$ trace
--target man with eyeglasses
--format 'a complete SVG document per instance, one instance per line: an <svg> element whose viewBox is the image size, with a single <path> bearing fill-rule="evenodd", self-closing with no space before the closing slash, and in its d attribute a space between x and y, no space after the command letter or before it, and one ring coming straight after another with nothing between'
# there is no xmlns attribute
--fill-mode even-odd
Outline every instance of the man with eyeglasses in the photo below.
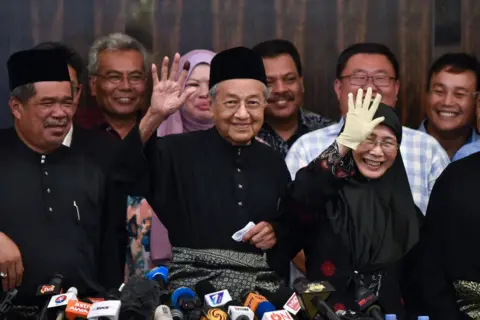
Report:
<svg viewBox="0 0 480 320"><path fill-rule="evenodd" d="M334 84L334 89L337 96L342 117L339 123L331 126L314 131L303 136L292 146L286 158L287 165L293 180L297 171L307 165L327 148L335 139L341 131L344 124L344 117L348 110L348 94L357 92L360 87L365 90L371 86L375 96L379 92L382 96L382 102L390 106L395 107L400 84L399 79L399 66L396 58L389 48L382 44L372 43L357 43L344 50L340 55L337 62L336 77ZM400 147L415 203L425 215L430 194L436 180L449 162L449 158L438 142L429 135L403 126L403 139ZM304 271L304 257L302 251L294 260L296 268ZM390 147L386 141L374 142L380 143L384 152ZM292 270L291 281L300 275L297 270Z"/></svg>
<svg viewBox="0 0 480 320"><path fill-rule="evenodd" d="M99 127L113 135L119 138L124 138L127 134L138 122L146 102L146 76L149 69L148 54L144 46L137 40L127 35L120 33L114 33L98 39L93 44L90 49L88 63L89 83L92 95L100 108L103 118L95 126Z"/></svg>
<svg viewBox="0 0 480 320"><path fill-rule="evenodd" d="M477 93L480 89L480 65L476 57L465 53L450 53L442 56L433 63L429 71L428 76L426 118L422 123L419 130L429 133L432 136L441 144L451 158L458 159L465 151L461 151L457 157L457 152L465 145L480 140L480 136L476 131L474 127L477 97Z"/></svg>

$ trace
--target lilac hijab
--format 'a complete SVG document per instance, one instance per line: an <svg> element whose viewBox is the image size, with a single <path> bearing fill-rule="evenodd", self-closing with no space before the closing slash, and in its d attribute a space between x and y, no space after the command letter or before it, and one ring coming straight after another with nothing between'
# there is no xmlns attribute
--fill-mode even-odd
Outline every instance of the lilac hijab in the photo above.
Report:
<svg viewBox="0 0 480 320"><path fill-rule="evenodd" d="M157 136L165 136L165 135L182 133L208 129L212 127L214 123L213 120L203 121L196 119L189 113L185 107L182 107L181 109L173 114L164 121L157 130ZM195 67L201 64L206 64L210 65L211 61L215 54L214 52L206 50L194 50L187 53L181 57L179 64L181 66L180 70L183 70L183 66L188 60L190 63L190 68L187 75L186 80L188 80ZM182 92L185 88L185 84L183 85Z"/></svg>

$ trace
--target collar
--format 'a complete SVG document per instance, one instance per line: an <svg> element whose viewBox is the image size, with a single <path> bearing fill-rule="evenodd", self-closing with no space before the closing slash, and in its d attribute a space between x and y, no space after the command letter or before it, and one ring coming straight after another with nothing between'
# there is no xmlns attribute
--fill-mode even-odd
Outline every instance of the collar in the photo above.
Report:
<svg viewBox="0 0 480 320"><path fill-rule="evenodd" d="M98 125L98 128L101 130L106 132L112 136L121 140L122 139L120 135L116 132L114 128L110 126L111 125L107 122L105 120L102 124Z"/></svg>
<svg viewBox="0 0 480 320"><path fill-rule="evenodd" d="M298 112L299 116L298 119L299 117L299 125L302 125L307 126L307 123L305 111L304 112L303 108L300 108Z"/></svg>
<svg viewBox="0 0 480 320"><path fill-rule="evenodd" d="M480 136L473 127L472 129L472 133L469 138L465 144L466 144L480 140ZM426 117L421 123L418 129L418 130L428 134L428 132L426 129L426 124L428 120Z"/></svg>
<svg viewBox="0 0 480 320"><path fill-rule="evenodd" d="M65 154L69 151L69 148L62 144L59 148L49 153L40 153L30 148L20 137L17 133L15 128L13 127L6 130L6 137L7 135L6 143L9 147L9 150L14 150L19 153L28 158L35 161L39 161L40 164L40 160L44 159L48 156L51 159L61 159L61 156Z"/></svg>
<svg viewBox="0 0 480 320"><path fill-rule="evenodd" d="M428 119L424 119L421 123L419 127L418 128L419 131L423 132L428 133L426 129L426 120Z"/></svg>
<svg viewBox="0 0 480 320"><path fill-rule="evenodd" d="M253 137L250 143L251 144L241 145L234 145L229 141L224 138L218 131L218 130L215 125L211 128L204 131L206 132L213 137L214 140L223 148L230 150L238 151L240 149L248 148L255 144L260 143L262 142L257 141L255 137ZM191 132L194 133L196 132Z"/></svg>
<svg viewBox="0 0 480 320"><path fill-rule="evenodd" d="M69 147L71 146L73 131L73 124L72 124L70 129L66 136L65 136L64 140L62 144L67 147Z"/></svg>

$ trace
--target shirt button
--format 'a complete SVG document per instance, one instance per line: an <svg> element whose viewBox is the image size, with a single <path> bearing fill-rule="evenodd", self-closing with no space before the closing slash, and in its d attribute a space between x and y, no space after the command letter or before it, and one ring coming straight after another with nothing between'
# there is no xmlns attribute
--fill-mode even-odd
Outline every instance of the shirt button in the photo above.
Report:
<svg viewBox="0 0 480 320"><path fill-rule="evenodd" d="M52 212L53 212L53 208L51 207L49 207L49 211Z"/></svg>
<svg viewBox="0 0 480 320"><path fill-rule="evenodd" d="M42 159L41 162L43 165L45 162L45 160Z"/></svg>
<svg viewBox="0 0 480 320"><path fill-rule="evenodd" d="M237 168L237 172L241 172L241 169L239 168Z"/></svg>
<svg viewBox="0 0 480 320"><path fill-rule="evenodd" d="M46 171L45 170L45 175L48 176L48 172Z"/></svg>
<svg viewBox="0 0 480 320"><path fill-rule="evenodd" d="M238 186L241 190L243 187L243 185L239 184Z"/></svg>
<svg viewBox="0 0 480 320"><path fill-rule="evenodd" d="M238 202L238 205L241 206L244 204L242 202Z"/></svg>
<svg viewBox="0 0 480 320"><path fill-rule="evenodd" d="M50 193L51 191L48 187L47 189L47 193Z"/></svg>

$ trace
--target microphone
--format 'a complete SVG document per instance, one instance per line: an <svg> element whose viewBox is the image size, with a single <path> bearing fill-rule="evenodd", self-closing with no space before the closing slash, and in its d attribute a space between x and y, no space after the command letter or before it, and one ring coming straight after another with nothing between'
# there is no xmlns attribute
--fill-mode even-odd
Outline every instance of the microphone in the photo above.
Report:
<svg viewBox="0 0 480 320"><path fill-rule="evenodd" d="M160 285L161 289L165 289L167 288L168 280L168 270L166 267L160 266L162 267L157 267L152 269L151 271L146 274L146 278L150 280L156 281Z"/></svg>
<svg viewBox="0 0 480 320"><path fill-rule="evenodd" d="M154 315L154 320L173 320L172 314L171 313L170 308L165 305L159 305L156 309Z"/></svg>
<svg viewBox="0 0 480 320"><path fill-rule="evenodd" d="M210 308L212 309L204 310L203 309L203 314L200 320L228 320L228 315L222 310L218 308Z"/></svg>
<svg viewBox="0 0 480 320"><path fill-rule="evenodd" d="M64 312L66 308L69 301L73 300L73 301L77 300L78 290L74 287L70 287L66 293L62 294L54 295L49 301L47 308L47 318L63 319Z"/></svg>
<svg viewBox="0 0 480 320"><path fill-rule="evenodd" d="M87 318L92 305L92 304L81 301L75 300L69 300L65 310L65 313L67 320L75 320L79 318Z"/></svg>
<svg viewBox="0 0 480 320"><path fill-rule="evenodd" d="M172 292L171 299L171 304L173 308L181 310L187 312L191 311L197 307L197 297L195 293L190 289L186 287L181 287Z"/></svg>
<svg viewBox="0 0 480 320"><path fill-rule="evenodd" d="M114 288L109 289L106 293L105 296L105 300L120 300L121 295L122 291L125 286L125 285L123 282L118 289Z"/></svg>
<svg viewBox="0 0 480 320"><path fill-rule="evenodd" d="M384 317L382 313L381 308L377 305L373 304L375 305L371 305L367 310L367 315L371 317L375 320L384 320Z"/></svg>
<svg viewBox="0 0 480 320"><path fill-rule="evenodd" d="M184 315L180 310L176 309L171 309L170 312L171 310L172 319L175 320L184 320Z"/></svg>
<svg viewBox="0 0 480 320"><path fill-rule="evenodd" d="M250 308L255 314L258 319L262 319L263 315L268 312L271 312L276 310L275 306L272 303L268 301L266 297L262 295L255 291L249 293L248 294L245 300L244 306Z"/></svg>
<svg viewBox="0 0 480 320"><path fill-rule="evenodd" d="M161 291L160 292L160 299L162 304L167 304L169 301L169 293L167 285L168 285L168 270L166 267L160 266L162 267L157 267L152 269L151 271L146 274L146 278L153 281L156 281L160 287Z"/></svg>
<svg viewBox="0 0 480 320"><path fill-rule="evenodd" d="M282 309L286 310L292 314L292 315L296 315L301 309L300 303L296 294L291 288L284 286L280 286L278 290L274 293L266 292L265 295L271 303L275 306L276 310L280 310Z"/></svg>
<svg viewBox="0 0 480 320"><path fill-rule="evenodd" d="M309 318L312 319L315 317L318 312L317 308L312 301L314 297L318 297L322 301L326 300L331 293L335 291L335 290L331 284L325 281L315 282L309 282L306 278L302 277L295 280L293 286L298 298L300 305L306 312Z"/></svg>
<svg viewBox="0 0 480 320"><path fill-rule="evenodd" d="M276 310L275 306L270 302L268 301L264 301L259 303L255 311L255 315L257 316L257 319L263 319L264 314L270 312L272 312Z"/></svg>
<svg viewBox="0 0 480 320"><path fill-rule="evenodd" d="M62 289L63 279L63 275L57 273L53 277L48 284L40 285L37 289L36 296L41 297L45 297L46 301L44 306L40 312L37 320L47 320L47 311L50 300L47 298L54 295L58 295Z"/></svg>
<svg viewBox="0 0 480 320"><path fill-rule="evenodd" d="M289 312L285 310L280 310L276 311L266 312L261 319L262 320L293 320L293 319Z"/></svg>
<svg viewBox="0 0 480 320"><path fill-rule="evenodd" d="M12 300L14 299L18 292L18 290L14 288L8 290L0 304L0 319L4 319L3 318L10 310L12 306Z"/></svg>
<svg viewBox="0 0 480 320"><path fill-rule="evenodd" d="M327 305L325 301L322 300L319 296L315 296L312 300L312 303L316 308L321 316L325 317L329 320L340 320L340 319L332 309Z"/></svg>
<svg viewBox="0 0 480 320"><path fill-rule="evenodd" d="M96 302L92 305L88 314L87 319L98 320L108 319L111 320L118 320L119 318L121 307L121 301L117 300L107 300L109 301Z"/></svg>
<svg viewBox="0 0 480 320"><path fill-rule="evenodd" d="M120 298L121 304L121 318L129 316L130 317L137 317L139 318L152 317L157 306L161 304L160 293L160 288L157 282L146 279L143 277L132 277L122 289Z"/></svg>
<svg viewBox="0 0 480 320"><path fill-rule="evenodd" d="M195 290L200 299L208 306L213 308L222 306L232 300L232 298L227 290L217 291L213 285L207 280L200 280L195 286Z"/></svg>
<svg viewBox="0 0 480 320"><path fill-rule="evenodd" d="M249 291L244 301L244 306L250 308L254 313L261 302L267 301L267 299L263 296L258 293L259 292L253 291Z"/></svg>
<svg viewBox="0 0 480 320"><path fill-rule="evenodd" d="M362 311L366 310L376 302L378 298L375 294L375 293L368 289L362 286L356 290L356 297L355 301L359 309Z"/></svg>
<svg viewBox="0 0 480 320"><path fill-rule="evenodd" d="M225 305L225 307L231 320L254 320L255 315L253 311L249 308L242 305L241 301L237 300L232 300Z"/></svg>

